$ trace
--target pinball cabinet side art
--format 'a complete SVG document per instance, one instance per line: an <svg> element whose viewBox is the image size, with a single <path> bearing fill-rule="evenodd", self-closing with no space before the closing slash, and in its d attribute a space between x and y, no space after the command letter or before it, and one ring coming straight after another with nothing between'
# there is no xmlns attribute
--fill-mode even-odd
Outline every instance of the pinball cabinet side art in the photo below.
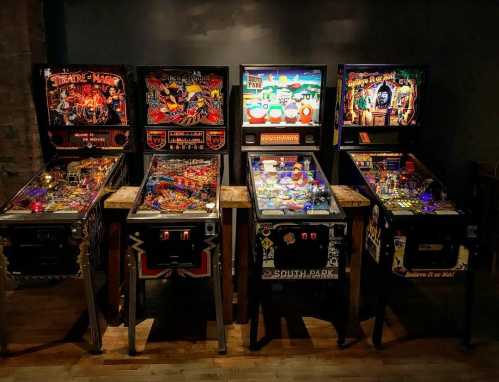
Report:
<svg viewBox="0 0 499 382"><path fill-rule="evenodd" d="M354 186L371 200L371 212L366 234L365 247L367 260L363 284L364 290L376 290L375 326L372 340L376 347L381 347L384 316L390 293L396 282L417 286L417 279L446 279L464 286L464 312L462 334L463 345L469 346L471 338L471 322L472 284L471 263L475 248L476 228L470 222L470 216L447 197L447 192L442 182L409 151L414 147L415 129L423 123L424 96L428 80L428 68L423 66L379 65L340 65L338 79L338 96L336 108L335 129L336 146L340 151L340 181Z"/></svg>
<svg viewBox="0 0 499 382"><path fill-rule="evenodd" d="M344 345L347 314L347 304L345 282L345 243L347 227L344 214L331 191L330 186L313 152L320 147L323 118L325 67L310 65L297 66L261 65L241 66L242 149L247 152L248 184L253 206L250 221L250 246L253 252L250 285L250 350L257 350L274 336L268 319L270 315L269 308L282 315L283 311L277 306L307 315L314 314L333 322L337 332L337 341L340 346ZM265 325L265 338L257 339L261 306Z"/></svg>
<svg viewBox="0 0 499 382"><path fill-rule="evenodd" d="M33 280L61 280L71 278L83 278L89 318L90 336L93 352L100 353L102 341L98 322L93 283L94 271L99 262L103 231L102 200L108 191L120 186L125 181L127 170L124 153L127 148L132 128L129 109L127 70L120 66L106 66L69 65L65 66L35 66L33 72L35 101L43 152L47 162L43 169L25 184L2 208L0 214L0 258L2 275L14 280L18 285ZM5 325L3 325L2 350L6 351ZM5 291L3 287L1 301L5 303ZM0 310L5 313L5 307Z"/></svg>
<svg viewBox="0 0 499 382"><path fill-rule="evenodd" d="M208 286L208 281L212 280L219 354L226 353L225 329L223 325L219 237L221 233L219 199L222 171L222 154L227 152L227 107L228 67L156 67L138 67L141 108L141 121L144 126L144 148L145 162L149 163L134 205L127 218L129 237L129 291L128 295L129 353L136 354L135 331L138 308L140 309L146 280L168 279L173 290L184 279L195 279L205 281L204 286ZM190 286L195 287L191 280Z"/></svg>

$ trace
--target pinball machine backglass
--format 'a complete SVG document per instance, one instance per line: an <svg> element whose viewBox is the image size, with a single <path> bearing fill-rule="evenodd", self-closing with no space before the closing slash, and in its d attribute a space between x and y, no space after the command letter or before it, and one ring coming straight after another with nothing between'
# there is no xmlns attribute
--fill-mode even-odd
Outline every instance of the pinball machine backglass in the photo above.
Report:
<svg viewBox="0 0 499 382"><path fill-rule="evenodd" d="M318 65L288 66L258 65L243 65L241 69L240 79L241 87L242 132L242 151L269 150L302 150L315 151L319 150L321 138L321 131L323 120L323 110L326 67Z"/></svg>
<svg viewBox="0 0 499 382"><path fill-rule="evenodd" d="M354 148L361 146L367 146L379 147L392 145L397 146L407 145L414 136L415 129L421 126L423 118L424 98L428 80L428 71L426 66L390 65L339 65L335 117L335 129L334 133L335 145L345 149L349 147Z"/></svg>
<svg viewBox="0 0 499 382"><path fill-rule="evenodd" d="M141 110L143 114L141 119L145 127L145 151L150 153L161 152L189 152L222 153L227 151L228 135L227 123L228 119L227 105L228 99L228 67L193 67L183 66L181 67L138 67L140 91L142 96Z"/></svg>

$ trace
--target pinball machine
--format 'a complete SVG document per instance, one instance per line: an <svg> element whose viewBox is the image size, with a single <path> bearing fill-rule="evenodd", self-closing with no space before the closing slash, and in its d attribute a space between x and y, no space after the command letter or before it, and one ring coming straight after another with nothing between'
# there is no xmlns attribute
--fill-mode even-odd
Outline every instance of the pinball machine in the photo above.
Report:
<svg viewBox="0 0 499 382"><path fill-rule="evenodd" d="M63 66L36 66L33 73L34 95L43 153L47 162L43 169L25 184L1 209L0 218L1 253L2 271L6 276L20 283L30 280L61 280L71 278L82 278L84 283L93 352L101 352L101 336L98 322L93 283L95 265L99 262L103 231L102 200L107 192L120 186L126 177L127 171L124 153L130 140L131 130L128 96L127 70L120 66L103 66L67 65Z"/></svg>
<svg viewBox="0 0 499 382"><path fill-rule="evenodd" d="M411 151L415 145L415 131L423 124L424 98L428 82L428 68L424 66L392 65L339 65L334 134L335 144L340 153L340 182L354 186L371 200L371 209L365 240L365 276L370 282L363 285L364 289L376 290L377 296L373 342L376 347L381 347L385 309L395 280L415 284L417 279L453 279L465 285L465 316L463 322L463 345L469 346L471 333L471 273L470 264L474 246L475 230L469 223L468 215L449 199L444 185Z"/></svg>
<svg viewBox="0 0 499 382"><path fill-rule="evenodd" d="M219 353L226 353L225 329L223 324L219 238L221 233L219 199L222 171L222 154L227 152L228 88L228 67L164 67L138 67L141 119L144 126L144 152L147 169L134 205L127 218L129 230L129 353L135 355L135 331L137 311L137 301L141 286L148 280L168 279L174 282L180 278L212 279Z"/></svg>
<svg viewBox="0 0 499 382"><path fill-rule="evenodd" d="M266 338L262 340L257 339L260 305L264 309L273 298L273 291L280 290L280 296L292 296L293 300L305 302L296 305L296 310L307 313L313 310L307 300L328 305L327 319L335 323L339 346L344 344L347 306L345 293L339 293L340 297L331 303L331 289L344 292L345 270L344 249L347 226L344 213L332 193L329 183L313 153L320 148L326 73L326 66L259 66L242 66L240 75L242 122L242 151L246 151L248 184L253 206L250 222L250 239L253 256L250 286L250 348L255 351L261 347L262 341L270 339L269 330L265 324Z"/></svg>

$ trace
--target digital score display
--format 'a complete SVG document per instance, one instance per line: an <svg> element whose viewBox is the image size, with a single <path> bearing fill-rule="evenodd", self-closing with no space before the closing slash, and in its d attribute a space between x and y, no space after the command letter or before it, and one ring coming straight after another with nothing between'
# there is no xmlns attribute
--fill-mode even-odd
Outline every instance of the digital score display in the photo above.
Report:
<svg viewBox="0 0 499 382"><path fill-rule="evenodd" d="M300 133L262 133L260 136L260 145L300 145Z"/></svg>
<svg viewBox="0 0 499 382"><path fill-rule="evenodd" d="M225 130L213 130L209 129L195 130L180 130L176 129L152 130L147 130L146 135L146 139L147 147L155 151L159 151L164 149L173 150L210 150L217 151L223 148L226 143L226 139Z"/></svg>
<svg viewBox="0 0 499 382"><path fill-rule="evenodd" d="M298 161L298 156L294 155L285 155L281 156L273 155L262 155L260 158L262 162L270 161L281 162L294 162Z"/></svg>
<svg viewBox="0 0 499 382"><path fill-rule="evenodd" d="M174 144L202 144L205 142L204 133L203 131L168 131L168 142Z"/></svg>

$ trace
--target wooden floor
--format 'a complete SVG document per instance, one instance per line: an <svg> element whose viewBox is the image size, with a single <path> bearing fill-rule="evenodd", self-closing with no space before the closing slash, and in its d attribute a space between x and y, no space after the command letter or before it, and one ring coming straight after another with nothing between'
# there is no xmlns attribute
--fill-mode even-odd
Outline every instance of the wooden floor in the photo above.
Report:
<svg viewBox="0 0 499 382"><path fill-rule="evenodd" d="M130 357L127 353L127 327L106 327L102 318L104 353L98 356L88 355L86 343L79 338L85 325L83 294L78 281L70 281L43 287L18 289L9 293L9 356L0 360L0 381L13 381L144 381L323 381L330 380L343 382L468 381L499 382L499 290L497 281L486 275L477 287L480 297L477 302L475 349L470 352L460 351L456 338L405 339L407 332L393 314L389 315L385 336L386 346L383 351L376 351L367 340L352 341L347 349L339 350L335 344L335 332L329 323L313 318L304 318L307 335L297 339L287 329L287 322L282 319L282 338L273 340L259 352L247 351L248 326L235 324L228 326L228 354L224 356L216 355L215 324L208 320L205 330L206 340L153 340L150 335L154 320L146 319L138 326L138 356ZM362 326L366 334L370 334L371 322L366 320Z"/></svg>

